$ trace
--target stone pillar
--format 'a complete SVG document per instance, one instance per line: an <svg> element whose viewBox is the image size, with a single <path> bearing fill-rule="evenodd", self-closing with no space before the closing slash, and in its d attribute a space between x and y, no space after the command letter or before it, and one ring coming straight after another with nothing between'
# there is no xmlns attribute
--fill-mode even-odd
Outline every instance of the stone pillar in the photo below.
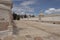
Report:
<svg viewBox="0 0 60 40"><path fill-rule="evenodd" d="M0 0L0 38L3 38L9 35L12 35L12 30L11 32L12 28L12 21L11 23L12 17L11 15L12 11L11 12L12 1L10 0Z"/></svg>
<svg viewBox="0 0 60 40"><path fill-rule="evenodd" d="M41 13L39 15L39 20L42 21L41 18L45 16L43 15L45 14Z"/></svg>

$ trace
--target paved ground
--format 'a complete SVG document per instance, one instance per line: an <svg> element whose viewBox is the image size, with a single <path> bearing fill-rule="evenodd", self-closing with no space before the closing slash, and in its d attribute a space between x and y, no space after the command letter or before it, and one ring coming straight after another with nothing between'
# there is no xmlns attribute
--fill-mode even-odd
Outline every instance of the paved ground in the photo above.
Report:
<svg viewBox="0 0 60 40"><path fill-rule="evenodd" d="M17 27L16 29L18 30L14 30L17 32L15 40L60 40L60 25L56 24L53 24L43 23L36 21L15 21L15 23Z"/></svg>

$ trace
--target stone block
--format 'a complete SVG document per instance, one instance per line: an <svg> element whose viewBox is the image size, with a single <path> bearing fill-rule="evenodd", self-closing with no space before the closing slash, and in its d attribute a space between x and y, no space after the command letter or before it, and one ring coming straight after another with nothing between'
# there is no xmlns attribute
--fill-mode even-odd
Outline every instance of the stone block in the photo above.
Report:
<svg viewBox="0 0 60 40"><path fill-rule="evenodd" d="M9 23L7 22L0 22L0 31L7 30L8 28Z"/></svg>
<svg viewBox="0 0 60 40"><path fill-rule="evenodd" d="M40 37L35 37L34 40L44 40Z"/></svg>
<svg viewBox="0 0 60 40"><path fill-rule="evenodd" d="M27 38L33 38L29 35L26 35Z"/></svg>
<svg viewBox="0 0 60 40"><path fill-rule="evenodd" d="M13 37L12 36L8 36L4 38L2 39L4 40L13 40Z"/></svg>

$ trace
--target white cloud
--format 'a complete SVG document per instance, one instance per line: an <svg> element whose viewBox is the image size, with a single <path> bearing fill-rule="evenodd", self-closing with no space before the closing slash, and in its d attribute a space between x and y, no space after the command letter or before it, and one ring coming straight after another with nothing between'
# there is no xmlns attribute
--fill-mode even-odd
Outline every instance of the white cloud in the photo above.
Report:
<svg viewBox="0 0 60 40"><path fill-rule="evenodd" d="M34 4L34 1L25 1L21 3L22 6L26 6L29 5Z"/></svg>
<svg viewBox="0 0 60 40"><path fill-rule="evenodd" d="M13 9L14 12L18 14L26 14L29 13L27 14L34 13L34 8L32 8L28 5L31 5L35 3L35 1L31 0L27 1L23 1L22 3L20 3L19 7L14 6Z"/></svg>
<svg viewBox="0 0 60 40"><path fill-rule="evenodd" d="M49 10L53 10L52 11L56 9L54 8L49 8Z"/></svg>
<svg viewBox="0 0 60 40"><path fill-rule="evenodd" d="M15 13L20 14L26 14L27 12L30 13L30 12L33 13L34 12L34 8L31 8L27 6L28 7L14 7L13 10Z"/></svg>
<svg viewBox="0 0 60 40"><path fill-rule="evenodd" d="M56 13L60 13L60 9L50 8L47 10L45 10L45 13L49 14Z"/></svg>

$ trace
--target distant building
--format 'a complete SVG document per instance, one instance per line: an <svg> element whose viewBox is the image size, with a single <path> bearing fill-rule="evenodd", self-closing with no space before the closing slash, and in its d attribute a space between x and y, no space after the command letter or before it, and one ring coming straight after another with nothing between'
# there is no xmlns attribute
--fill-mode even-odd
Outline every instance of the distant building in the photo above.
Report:
<svg viewBox="0 0 60 40"><path fill-rule="evenodd" d="M51 23L56 24L60 24L60 14L54 13L56 14L48 14L44 15L43 13L40 13L39 18L40 21L43 22Z"/></svg>

